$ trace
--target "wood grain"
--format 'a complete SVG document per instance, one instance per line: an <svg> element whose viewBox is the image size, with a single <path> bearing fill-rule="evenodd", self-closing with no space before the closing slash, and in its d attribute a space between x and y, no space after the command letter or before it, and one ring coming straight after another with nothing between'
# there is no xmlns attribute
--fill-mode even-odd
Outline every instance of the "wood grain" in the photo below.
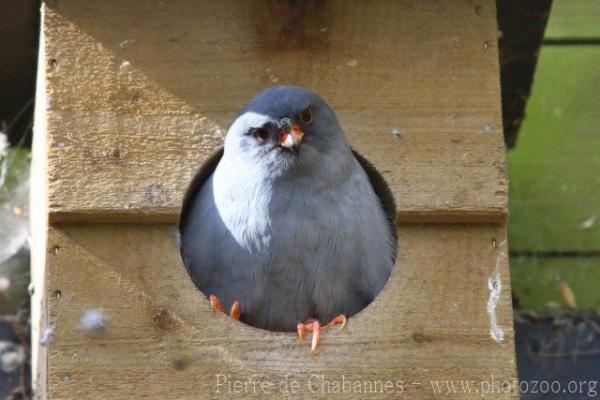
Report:
<svg viewBox="0 0 600 400"><path fill-rule="evenodd" d="M263 398L262 381L275 398L349 398L349 393L335 394L319 385L321 376L331 384L361 381L359 398L434 398L431 381L474 381L480 391L487 384L496 397L515 397L502 382L516 379L505 227L507 202L494 1L474 0L350 2L339 1L273 2L254 1L103 1L48 0L43 10L40 99L36 124L36 175L46 204L38 209L37 252L33 273L36 284L35 344L46 327L53 327L55 340L46 348L36 345L37 398L83 399L126 398ZM221 146L224 134L235 113L257 90L277 84L296 84L317 90L333 105L353 147L375 165L388 182L398 208L397 222L433 222L437 224L398 226L400 257L385 290L371 305L350 320L347 329L324 334L319 354L311 358L307 344L299 345L294 335L257 330L214 313L186 274L177 249L175 224L185 189L201 165ZM106 329L94 335L83 331L79 319L89 309L100 309L106 318ZM282 393L281 382L298 381L298 394ZM481 393L455 393L454 398L481 398ZM238 386L218 385L220 377L242 383ZM258 390L244 385L247 380L259 381ZM372 386L392 382L385 393Z"/></svg>
<svg viewBox="0 0 600 400"><path fill-rule="evenodd" d="M387 1L357 4L341 1L306 1L298 9L290 9L286 2L232 1L121 2L113 0L98 2L65 0L47 2L44 22L48 141L50 221L95 222L176 222L182 196L195 171L222 143L222 139L237 110L262 87L283 84L303 85L319 92L334 106L353 147L371 161L387 179L397 201L399 221L420 222L497 222L506 219L507 197L501 124L497 33L494 5L491 1Z"/></svg>
<svg viewBox="0 0 600 400"><path fill-rule="evenodd" d="M484 225L406 225L399 229L400 256L392 276L380 296L362 312L350 319L346 329L325 333L318 355L310 357L308 343L299 345L294 334L268 332L249 327L212 311L204 296L195 288L182 265L174 239L175 226L165 225L56 225L49 231L48 276L48 324L55 326L55 340L49 349L48 368L48 398L73 399L134 398L236 398L226 386L218 385L220 373L228 377L229 381L253 379L278 383L286 379L299 381L301 388L295 398L348 398L348 394L323 393L314 376L324 375L328 381L374 381L403 381L402 398L433 398L431 380L458 380L495 383L516 379L513 346L511 303L504 231L503 227ZM101 309L107 319L107 327L102 334L88 335L80 328L80 317L89 308ZM504 339L496 342L490 335L490 317L488 309L490 279L502 289L495 309L498 327L503 331ZM363 385L359 398L397 398L400 392L386 393L366 393ZM245 398L264 398L262 394L249 391L236 395ZM474 398L482 395L459 393L452 398ZM271 396L280 397L279 388L271 388Z"/></svg>
<svg viewBox="0 0 600 400"><path fill-rule="evenodd" d="M47 302L46 287L47 270L46 266L48 219L48 174L47 145L46 114L44 108L37 106L34 112L34 133L32 143L32 160L30 174L30 208L31 250L31 282L33 289L31 300L31 353L32 385L35 399L47 399L48 358L47 347L39 345L45 330L50 327L47 318L48 303ZM38 70L36 86L36 97L35 101L37 105L45 104L45 73L43 53L45 46L44 35L41 35L38 59ZM42 12L41 25L44 26L44 16Z"/></svg>

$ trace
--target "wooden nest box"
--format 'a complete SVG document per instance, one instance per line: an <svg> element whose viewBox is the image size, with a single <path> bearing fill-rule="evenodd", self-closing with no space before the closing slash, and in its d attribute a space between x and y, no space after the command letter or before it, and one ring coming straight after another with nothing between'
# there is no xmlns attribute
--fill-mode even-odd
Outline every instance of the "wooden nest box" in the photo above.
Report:
<svg viewBox="0 0 600 400"><path fill-rule="evenodd" d="M501 113L495 2L480 0L348 2L342 1L109 1L47 0L43 6L33 176L34 378L37 398L83 399L126 398L263 398L265 388L288 397L344 398L350 395L336 392L336 383L353 382L353 398L396 398L400 381L405 398L433 398L432 381L488 382L497 393L516 378L506 237L507 187ZM388 183L396 201L399 256L392 275L382 293L342 330L324 334L318 355L311 356L307 345L300 346L295 334L270 332L252 328L215 313L188 277L177 249L177 223L185 190L199 167L222 145L224 135L237 110L262 88L282 84L305 86L318 92L332 104L353 147L376 167ZM104 327L91 333L82 328L82 317L91 310L100 311ZM454 398L479 396L460 392Z"/></svg>

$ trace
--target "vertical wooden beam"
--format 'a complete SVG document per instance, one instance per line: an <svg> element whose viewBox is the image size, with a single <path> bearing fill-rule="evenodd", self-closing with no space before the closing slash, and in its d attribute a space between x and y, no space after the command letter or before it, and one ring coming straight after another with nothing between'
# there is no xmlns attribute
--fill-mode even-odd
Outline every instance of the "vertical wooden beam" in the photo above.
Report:
<svg viewBox="0 0 600 400"><path fill-rule="evenodd" d="M34 399L47 399L47 385L48 355L46 346L39 345L45 330L49 325L47 319L46 272L46 260L48 219L47 188L48 184L47 163L47 139L48 135L46 123L46 71L45 36L41 32L39 46L34 131L32 147L32 161L30 179L30 220L32 244L31 257L31 277L33 288L33 294L31 298L31 322L32 338L31 342L32 360L32 382ZM44 26L44 5L42 5L41 25Z"/></svg>

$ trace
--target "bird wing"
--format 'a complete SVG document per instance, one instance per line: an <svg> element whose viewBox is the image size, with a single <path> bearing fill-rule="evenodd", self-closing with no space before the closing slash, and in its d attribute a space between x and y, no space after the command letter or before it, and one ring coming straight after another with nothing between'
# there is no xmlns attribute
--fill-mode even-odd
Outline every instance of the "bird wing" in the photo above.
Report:
<svg viewBox="0 0 600 400"><path fill-rule="evenodd" d="M385 214L392 229L394 236L394 240L396 237L395 221L396 217L396 206L394 198L390 188L377 169L363 156L353 149L352 150L353 155L366 173L375 193L380 200Z"/></svg>

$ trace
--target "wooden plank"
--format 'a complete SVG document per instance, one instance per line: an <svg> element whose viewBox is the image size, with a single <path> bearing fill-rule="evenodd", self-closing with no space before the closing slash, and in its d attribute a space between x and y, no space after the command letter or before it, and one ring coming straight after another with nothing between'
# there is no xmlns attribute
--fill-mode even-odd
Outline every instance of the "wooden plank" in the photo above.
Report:
<svg viewBox="0 0 600 400"><path fill-rule="evenodd" d="M554 0L548 24L545 35L546 39L593 39L600 40L600 25L597 20L600 15L600 3L596 0Z"/></svg>
<svg viewBox="0 0 600 400"><path fill-rule="evenodd" d="M542 309L549 303L561 304L561 298L559 292L559 286L561 282L567 283L574 292L577 305L580 309L598 309L600 305L600 293L597 289L597 283L600 279L600 258L579 258L557 257L550 258L510 257L512 290L520 308L529 310Z"/></svg>
<svg viewBox="0 0 600 400"><path fill-rule="evenodd" d="M360 398L396 398L400 395L396 386L389 393L369 392L364 382L403 381L402 397L419 399L434 397L431 381L473 381L479 390L493 379L496 385L507 379L514 386L515 371L510 290L504 228L496 225L406 225L399 229L400 256L395 270L381 295L365 310L349 320L348 328L324 334L319 354L311 358L307 343L299 346L295 334L269 332L252 328L213 312L205 299L189 279L181 262L175 240L176 227L172 225L54 225L49 232L47 274L48 324L55 327L55 339L48 349L48 398L74 399L135 398L229 398L236 394L218 383L224 374L228 382L254 380L273 383L269 393L279 395L281 381L299 381L300 388L295 398L347 398L348 394L327 393L321 390L320 375L330 382L362 381ZM80 317L89 308L101 309L108 325L103 333L89 336L80 328ZM500 342L491 337L490 303L504 338ZM263 394L246 389L240 396L244 398L264 398ZM500 291L497 304L490 293L490 279ZM457 391L453 398L480 398L481 394L473 392L469 395ZM496 393L494 397L511 397Z"/></svg>
<svg viewBox="0 0 600 400"><path fill-rule="evenodd" d="M596 71L600 58L600 47L590 46L546 47L542 49L537 70L536 83L528 105L527 114L518 143L508 154L511 200L510 204L509 237L512 251L584 251L600 250L600 209L598 199L600 195L600 138L598 134L600 102L598 96L600 92L600 77Z"/></svg>
<svg viewBox="0 0 600 400"><path fill-rule="evenodd" d="M180 1L176 3L60 0L48 2L44 27L49 147L49 208L51 221L107 222L125 220L139 222L176 221L183 193L196 168L222 143L222 138L237 109L261 88L277 84L294 84L313 88L329 100L337 111L352 145L381 171L395 195L400 221L502 221L506 215L507 199L500 108L499 72L494 3L487 1L387 1L362 4L340 1L298 3L298 9L260 1Z"/></svg>
<svg viewBox="0 0 600 400"><path fill-rule="evenodd" d="M32 144L32 157L30 173L30 204L29 208L31 235L31 283L33 287L33 292L31 296L31 349L32 388L36 388L33 395L36 400L45 400L47 396L47 382L48 360L47 347L40 345L44 330L49 327L47 316L46 275L46 259L48 220L48 177L46 116L44 108L37 106L34 113L34 132ZM38 58L38 72L36 86L36 104L45 104L45 73L43 53L45 47L44 36L41 34ZM44 13L40 24L44 25Z"/></svg>

